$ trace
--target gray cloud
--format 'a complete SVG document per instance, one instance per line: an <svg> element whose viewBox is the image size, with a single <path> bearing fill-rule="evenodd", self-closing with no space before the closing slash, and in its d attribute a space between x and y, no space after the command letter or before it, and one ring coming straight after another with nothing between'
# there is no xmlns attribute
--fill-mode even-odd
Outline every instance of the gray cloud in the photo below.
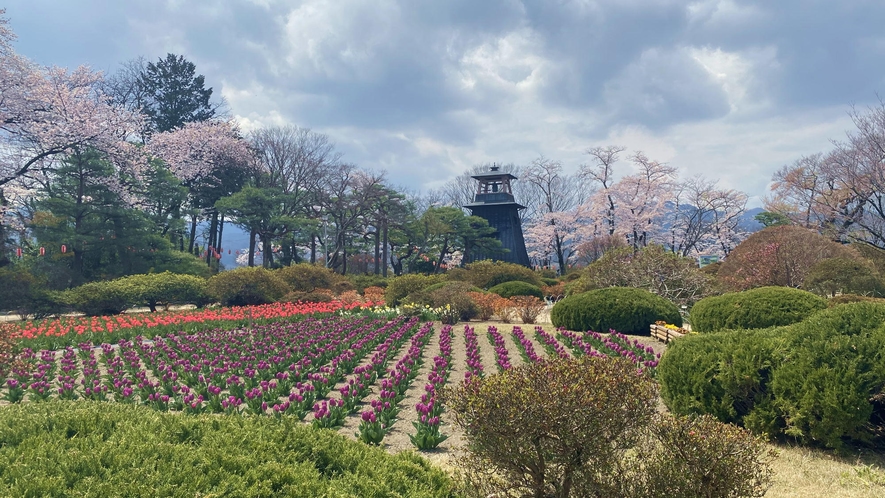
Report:
<svg viewBox="0 0 885 498"><path fill-rule="evenodd" d="M488 161L526 163L541 153L574 169L585 159L581 152L594 144L621 143L677 166L684 176L702 173L759 198L776 168L802 154L823 150L851 124L844 117L849 105L873 103L885 84L885 35L881 34L885 5L871 0L828 2L741 0L455 0L444 2L425 0L271 0L194 2L182 0L86 1L10 0L7 9L19 52L42 64L74 67L84 62L104 71L139 55L153 61L171 51L192 60L218 94L224 95L244 128L291 123L329 133L352 163L387 172L399 183L416 188L435 187L474 164Z"/></svg>

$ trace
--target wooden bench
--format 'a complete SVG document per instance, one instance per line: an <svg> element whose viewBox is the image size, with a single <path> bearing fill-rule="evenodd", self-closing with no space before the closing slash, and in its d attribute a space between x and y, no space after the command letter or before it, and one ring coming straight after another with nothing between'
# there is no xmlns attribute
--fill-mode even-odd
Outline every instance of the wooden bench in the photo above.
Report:
<svg viewBox="0 0 885 498"><path fill-rule="evenodd" d="M683 337L684 334L677 331L673 329L663 326L655 324L651 324L650 327L651 336L667 344L671 340Z"/></svg>

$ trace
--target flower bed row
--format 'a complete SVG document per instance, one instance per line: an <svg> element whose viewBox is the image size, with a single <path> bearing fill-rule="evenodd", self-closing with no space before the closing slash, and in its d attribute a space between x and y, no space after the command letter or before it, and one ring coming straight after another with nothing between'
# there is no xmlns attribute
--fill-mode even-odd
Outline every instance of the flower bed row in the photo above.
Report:
<svg viewBox="0 0 885 498"><path fill-rule="evenodd" d="M655 354L652 348L641 343L637 340L632 341L625 335L614 331L606 335L591 331L581 334L562 329L556 331L565 344L571 348L574 354L579 356L583 354L601 356L623 357L628 359L638 366L641 370L647 371L653 375L660 359L660 354Z"/></svg>
<svg viewBox="0 0 885 498"><path fill-rule="evenodd" d="M194 332L215 328L231 329L250 325L263 324L292 317L331 314L343 310L352 310L365 305L334 301L323 303L276 303L254 306L208 308L151 313L138 313L99 317L67 316L51 319L1 323L1 327L19 341L19 346L34 349L59 349L84 343L98 344L105 343L114 343L140 336L146 338L180 332Z"/></svg>

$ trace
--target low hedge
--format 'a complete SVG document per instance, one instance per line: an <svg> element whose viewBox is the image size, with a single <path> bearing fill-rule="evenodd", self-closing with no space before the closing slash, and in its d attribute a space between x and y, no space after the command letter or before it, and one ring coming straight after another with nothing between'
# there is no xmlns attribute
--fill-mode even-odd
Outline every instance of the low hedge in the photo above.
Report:
<svg viewBox="0 0 885 498"><path fill-rule="evenodd" d="M703 413L712 414L721 420L741 424L757 433L791 438L803 443L838 448L848 441L883 443L885 431L885 400L883 396L885 375L885 304L859 302L837 306L814 314L805 320L791 325L766 329L704 334L684 337L673 343L662 357L657 372L665 404L676 414Z"/></svg>
<svg viewBox="0 0 885 498"><path fill-rule="evenodd" d="M136 293L134 288L124 285L117 281L97 281L84 284L61 293L61 300L68 304L73 310L81 312L89 316L116 315L135 305L137 301Z"/></svg>
<svg viewBox="0 0 885 498"><path fill-rule="evenodd" d="M729 293L705 298L697 302L691 309L690 320L693 330L699 332L708 332L729 329L758 329L775 326L789 325L803 320L815 312L827 308L827 303L825 299L809 292L787 287L763 287L740 292Z"/></svg>
<svg viewBox="0 0 885 498"><path fill-rule="evenodd" d="M611 287L569 296L556 303L551 311L551 321L555 327L563 327L569 330L606 332L613 330L627 334L650 335L649 326L657 321L662 320L678 326L682 326L682 319L678 308L672 303L661 297L641 289L618 287Z"/></svg>
<svg viewBox="0 0 885 498"><path fill-rule="evenodd" d="M283 496L302 497L333 496L378 496L453 497L453 485L446 473L431 467L427 461L411 452L389 455L383 450L350 440L329 430L317 430L293 418L245 417L160 413L146 407L106 403L52 401L6 406L0 412L0 493L5 496Z"/></svg>
<svg viewBox="0 0 885 498"><path fill-rule="evenodd" d="M260 267L245 267L219 273L207 281L207 293L225 306L238 306L268 304L277 301L291 290L287 284L274 272Z"/></svg>
<svg viewBox="0 0 885 498"><path fill-rule="evenodd" d="M444 277L436 275L409 274L395 277L389 281L385 293L385 301L388 306L396 306L400 304L405 297L415 292L421 291L432 285L442 281Z"/></svg>
<svg viewBox="0 0 885 498"><path fill-rule="evenodd" d="M543 291L537 286L521 281L509 281L494 286L489 289L489 292L495 293L502 297L507 298L518 296L533 296L543 300L544 296Z"/></svg>
<svg viewBox="0 0 885 498"><path fill-rule="evenodd" d="M197 276L171 273L167 271L162 273L145 274L133 275L114 280L114 285L132 297L133 304L148 306L151 311L156 311L157 306L192 304L202 307L211 301L206 291L206 279Z"/></svg>

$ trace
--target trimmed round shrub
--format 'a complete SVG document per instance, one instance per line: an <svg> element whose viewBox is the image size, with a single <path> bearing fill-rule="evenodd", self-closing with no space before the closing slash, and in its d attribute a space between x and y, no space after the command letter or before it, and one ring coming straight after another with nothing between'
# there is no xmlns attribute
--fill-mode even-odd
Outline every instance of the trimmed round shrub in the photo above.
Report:
<svg viewBox="0 0 885 498"><path fill-rule="evenodd" d="M136 295L132 288L121 284L117 281L100 281L88 283L64 292L62 297L74 310L79 311L89 316L114 315L119 314L136 304Z"/></svg>
<svg viewBox="0 0 885 498"><path fill-rule="evenodd" d="M521 281L512 281L502 283L490 288L489 291L505 298L509 298L515 296L533 296L543 300L544 295L542 290L537 286Z"/></svg>
<svg viewBox="0 0 885 498"><path fill-rule="evenodd" d="M389 278L378 275L347 275L347 278L354 284L355 288L358 292L363 293L366 288L373 287L387 288Z"/></svg>
<svg viewBox="0 0 885 498"><path fill-rule="evenodd" d="M649 325L661 320L678 326L682 326L682 318L676 305L661 297L641 289L617 287L610 288L599 289L567 297L555 304L551 311L551 321L555 327L563 327L569 330L606 332L613 330L627 334L650 335Z"/></svg>
<svg viewBox="0 0 885 498"><path fill-rule="evenodd" d="M207 283L207 293L226 306L238 306L267 304L277 301L290 291L288 285L274 272L261 267L246 267L223 272L211 277Z"/></svg>
<svg viewBox="0 0 885 498"><path fill-rule="evenodd" d="M688 336L673 342L662 358L656 372L665 404L676 414L708 413L722 420L742 425L758 434L790 438L801 443L839 448L849 441L882 444L885 433L885 400L882 395L885 374L885 303L858 302L834 307L814 314L804 321L781 327L746 331L738 334L725 332Z"/></svg>
<svg viewBox="0 0 885 498"><path fill-rule="evenodd" d="M730 329L755 329L792 324L803 320L815 312L826 308L826 299L806 291L785 287L762 287L751 290L708 297L697 302L691 309L690 322L694 331L706 332Z"/></svg>
<svg viewBox="0 0 885 498"><path fill-rule="evenodd" d="M426 287L423 291L428 292L432 292L438 289L445 288L450 288L456 291L465 292L482 292L482 290L468 282L460 281L444 281Z"/></svg>
<svg viewBox="0 0 885 498"><path fill-rule="evenodd" d="M301 263L276 270L276 275L286 283L290 287L292 291L301 292L312 292L317 289L332 289L335 284L344 280L344 277L325 267L306 263Z"/></svg>
<svg viewBox="0 0 885 498"><path fill-rule="evenodd" d="M802 288L821 296L826 297L834 296L838 294L856 294L872 296L882 296L885 292L885 288L878 272L873 263L867 260L857 260L845 258L829 258L819 262L811 268L803 283Z"/></svg>
<svg viewBox="0 0 885 498"><path fill-rule="evenodd" d="M833 448L840 448L848 440L868 442L876 438L881 442L885 433L885 402L882 398L885 374L885 305L870 303L856 303L836 307L814 315L808 319L786 329L786 355L772 373L769 390L774 410L769 416L785 428L782 433L808 444L821 444Z"/></svg>
<svg viewBox="0 0 885 498"><path fill-rule="evenodd" d="M709 414L724 422L743 424L745 417L760 406L770 406L771 402L768 386L774 365L778 364L777 346L784 341L775 329L762 329L739 334L727 333L715 333L687 336L671 342L662 356L656 371L656 377L661 385L661 397L668 408L675 414ZM779 427L768 427L767 432L774 434Z"/></svg>
<svg viewBox="0 0 885 498"><path fill-rule="evenodd" d="M497 261L484 260L468 264L463 268L453 268L447 272L447 279L466 281L482 289L489 289L501 283L512 281L522 281L539 287L544 284L539 275L531 269L517 264Z"/></svg>
<svg viewBox="0 0 885 498"><path fill-rule="evenodd" d="M842 294L837 296L832 297L827 300L828 307L832 307L855 302L870 302L885 303L885 298L864 296L855 294Z"/></svg>
<svg viewBox="0 0 885 498"><path fill-rule="evenodd" d="M385 301L390 306L396 306L400 304L405 297L414 292L422 290L432 285L441 281L443 277L436 275L408 274L393 278L389 281L385 294Z"/></svg>
<svg viewBox="0 0 885 498"><path fill-rule="evenodd" d="M175 274L167 271L162 273L133 275L114 280L115 285L125 288L127 293L131 293L134 303L148 306L153 313L159 305L164 306L186 304L194 304L198 306L203 306L209 302L209 298L206 292L206 279L196 276Z"/></svg>

